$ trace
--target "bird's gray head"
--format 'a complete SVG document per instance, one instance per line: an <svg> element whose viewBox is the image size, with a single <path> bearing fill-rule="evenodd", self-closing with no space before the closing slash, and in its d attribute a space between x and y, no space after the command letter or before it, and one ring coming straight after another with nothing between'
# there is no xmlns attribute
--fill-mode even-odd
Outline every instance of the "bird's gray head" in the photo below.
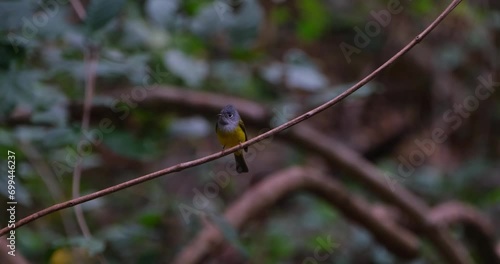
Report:
<svg viewBox="0 0 500 264"><path fill-rule="evenodd" d="M220 129L225 130L233 130L238 126L240 118L239 114L234 106L230 105L226 105L221 111L218 115L218 124Z"/></svg>

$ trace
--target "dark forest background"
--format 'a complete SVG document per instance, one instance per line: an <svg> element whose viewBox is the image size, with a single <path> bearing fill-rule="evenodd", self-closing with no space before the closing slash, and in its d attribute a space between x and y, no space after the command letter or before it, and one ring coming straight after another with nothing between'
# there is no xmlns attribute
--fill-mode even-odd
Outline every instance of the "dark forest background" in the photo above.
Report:
<svg viewBox="0 0 500 264"><path fill-rule="evenodd" d="M458 263L495 263L500 257L500 79L499 74L500 2L491 0L462 1L425 39L362 88L338 104L288 130L250 147L246 157L251 172L239 175L235 173L232 155L175 173L82 204L82 219L89 232L82 232L73 208L50 214L16 230L16 257L7 256L8 248L2 243L0 263L193 263ZM213 131L217 114L226 103L238 107L250 139L332 99L381 65L424 30L446 7L449 1L385 1L299 0L267 1L245 0L174 0L110 1L23 0L0 2L0 106L1 208L8 202L7 151L16 152L15 184L18 219L75 196L74 174L81 172L77 196L87 194L178 163L195 159L222 150ZM0 227L7 227L8 216L2 208Z"/></svg>

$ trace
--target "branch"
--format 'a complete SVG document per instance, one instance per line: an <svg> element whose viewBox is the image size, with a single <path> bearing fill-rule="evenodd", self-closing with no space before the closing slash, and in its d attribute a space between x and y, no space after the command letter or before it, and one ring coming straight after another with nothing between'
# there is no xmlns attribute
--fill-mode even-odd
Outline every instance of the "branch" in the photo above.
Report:
<svg viewBox="0 0 500 264"><path fill-rule="evenodd" d="M78 142L82 142L84 139L83 131L88 131L90 120L91 109L95 86L96 72L98 64L99 51L91 45L86 47L84 60L85 66L85 96L83 108L83 115L81 123L81 134ZM72 180L73 178L72 187L72 197L76 198L80 196L80 186L82 166L82 156L78 155L78 157L73 171ZM91 236L90 230L87 223L81 205L75 205L74 210L78 225L85 238L89 239Z"/></svg>
<svg viewBox="0 0 500 264"><path fill-rule="evenodd" d="M493 224L486 218L473 208L458 202L448 202L433 208L429 217L435 223L442 226L461 225L465 226L465 236L470 240L470 244L475 247L479 254L478 255L481 259L480 263L500 263L500 255L496 251Z"/></svg>
<svg viewBox="0 0 500 264"><path fill-rule="evenodd" d="M142 183L161 176L167 174L180 171L209 162L230 154L240 149L244 148L268 138L313 116L336 104L360 88L371 80L390 65L416 45L450 13L462 0L454 0L428 27L394 56L366 77L344 92L326 103L275 128L254 138L249 140L242 144L198 159L182 163L148 174L139 177L134 179L90 194L48 207L24 218L17 222L15 228L17 228L48 214L91 200L98 198L132 186ZM1 237L14 228L6 227L0 230Z"/></svg>
<svg viewBox="0 0 500 264"><path fill-rule="evenodd" d="M451 237L441 225L437 225L428 217L431 209L420 199L404 188L399 187L398 179L390 178L356 152L334 138L324 134L310 126L302 125L292 128L288 133L280 134L281 137L292 143L310 150L326 159L332 168L341 169L353 179L363 184L368 191L380 197L385 201L397 207L401 212L404 222L410 222L424 232L420 233L429 237L431 242L436 246L443 257L451 262L458 258L467 260L466 251L462 245ZM247 124L251 124L257 130L266 128L273 116L272 112L257 103L228 96L196 91L191 91L178 87L172 87L160 86L155 89L149 88L148 96L138 103L140 108L146 108L159 114L164 111L194 114L202 114L208 117L215 113L229 101L234 103L238 108L241 115ZM121 92L127 94L132 94L132 88ZM100 113L104 116L109 116L109 113ZM104 111L104 109L98 109L97 112ZM169 105L168 110L163 106Z"/></svg>
<svg viewBox="0 0 500 264"><path fill-rule="evenodd" d="M71 5L78 17L80 21L84 21L86 17L86 11L84 7L80 1L78 0L70 0Z"/></svg>
<svg viewBox="0 0 500 264"><path fill-rule="evenodd" d="M472 263L466 249L457 241L450 236L446 230L435 224L427 218L429 213L430 209L422 200L418 198L406 189L400 187L394 180L383 174L380 170L358 154L334 139L323 134L312 128L305 126L298 126L290 131L286 136L292 141L321 154L331 165L344 171L352 178L364 184L367 190L379 196L385 201L398 207L410 221L414 222L424 232L421 234L427 236L432 243L437 247L444 259L447 259L449 263Z"/></svg>
<svg viewBox="0 0 500 264"><path fill-rule="evenodd" d="M41 155L35 147L28 142L21 141L19 144L19 148L20 148L35 171L40 177L44 183L46 187L54 202L61 202L65 200L65 197L63 192L57 181L56 176L52 171L48 164L44 160ZM61 217L63 226L68 237L75 235L73 222L70 220L68 212L61 212Z"/></svg>
<svg viewBox="0 0 500 264"><path fill-rule="evenodd" d="M290 194L305 190L327 201L334 207L341 211L344 215L370 231L378 241L396 255L403 258L415 258L419 252L419 240L410 233L393 222L374 213L367 202L351 194L346 187L332 177L328 177L316 170L306 168L294 167L276 173L267 177L245 193L227 209L224 215L228 223L232 225L235 229L240 230L253 218L257 216L265 210L273 206L276 202ZM192 264L200 262L223 243L224 238L220 231L213 224L208 224L197 236L175 259L172 263Z"/></svg>

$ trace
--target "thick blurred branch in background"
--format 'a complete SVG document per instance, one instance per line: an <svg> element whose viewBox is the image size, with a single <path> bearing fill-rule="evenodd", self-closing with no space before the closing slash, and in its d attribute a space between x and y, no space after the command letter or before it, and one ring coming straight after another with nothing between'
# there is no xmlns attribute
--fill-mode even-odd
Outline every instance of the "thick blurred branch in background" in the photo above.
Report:
<svg viewBox="0 0 500 264"><path fill-rule="evenodd" d="M402 258L413 258L417 256L419 247L419 241L413 235L402 229L389 219L380 218L371 212L369 204L365 201L349 194L344 186L332 178L324 175L320 172L312 169L295 167L283 171L279 171L271 175L241 196L234 204L227 209L224 216L233 227L240 230L252 219L271 207L278 201L291 194L302 191L308 191L320 198L324 199L334 207L338 209L348 218L370 230L380 243L384 244L387 248ZM199 263L222 244L224 238L216 226L208 225L183 251L175 260L174 263Z"/></svg>

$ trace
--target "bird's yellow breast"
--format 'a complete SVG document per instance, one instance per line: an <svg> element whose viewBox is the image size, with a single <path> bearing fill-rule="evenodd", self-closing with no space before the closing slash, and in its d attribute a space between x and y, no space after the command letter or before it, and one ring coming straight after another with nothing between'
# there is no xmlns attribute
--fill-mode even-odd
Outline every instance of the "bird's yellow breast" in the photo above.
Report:
<svg viewBox="0 0 500 264"><path fill-rule="evenodd" d="M228 131L218 130L217 132L217 136L220 143L227 149L237 145L246 141L246 137L245 133L241 127L237 126L233 131Z"/></svg>

